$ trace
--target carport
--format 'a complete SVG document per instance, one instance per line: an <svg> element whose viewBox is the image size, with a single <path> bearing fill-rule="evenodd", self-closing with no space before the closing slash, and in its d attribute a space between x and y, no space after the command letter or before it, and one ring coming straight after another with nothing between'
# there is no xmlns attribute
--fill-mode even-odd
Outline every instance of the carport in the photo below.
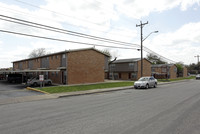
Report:
<svg viewBox="0 0 200 134"><path fill-rule="evenodd" d="M10 74L22 74L22 82L23 82L25 78L27 82L28 77L29 78L35 77L41 74L43 74L45 78L48 78L48 73L51 72L59 72L62 70L15 70L17 71L8 70L2 71L1 69L0 74L2 74L4 77L6 81L7 79L7 75Z"/></svg>

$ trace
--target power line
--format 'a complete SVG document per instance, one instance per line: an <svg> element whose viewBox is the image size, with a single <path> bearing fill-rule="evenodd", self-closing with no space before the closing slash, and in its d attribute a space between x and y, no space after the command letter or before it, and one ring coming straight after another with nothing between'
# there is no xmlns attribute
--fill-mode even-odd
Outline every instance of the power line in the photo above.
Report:
<svg viewBox="0 0 200 134"><path fill-rule="evenodd" d="M0 18L1 19L5 21L7 21L20 24L33 27L43 29L52 31L61 33L75 36L79 37L86 38L94 40L102 41L105 42L112 43L125 46L140 46L137 44L129 43L121 41L114 40L100 37L95 36L81 33L68 30L58 28L50 26L37 23L16 18L3 15L0 14L0 17L8 18L9 19L13 19L11 20L9 20ZM12 20L16 20L21 22L12 21ZM26 23L21 23L24 22ZM54 30L51 29L56 29ZM27 23L29 24L26 24ZM33 25L30 25L31 24ZM38 26L35 26L36 25Z"/></svg>
<svg viewBox="0 0 200 134"><path fill-rule="evenodd" d="M90 35L81 33L68 30L58 28L50 26L44 25L41 24L28 21L15 18L3 15L0 14L0 17L9 18L7 19L0 18L1 19L6 21L10 21L11 22L20 24L33 27L43 29L52 31L62 33L71 35L79 37L91 39L105 42L116 44L124 46L134 47L132 46L140 47L140 45L127 42L120 41L104 38ZM154 53L154 54L164 58L165 59L166 59L171 62L173 60L170 60L160 55L146 47L142 47L145 49L143 50L150 53ZM13 20L17 20L18 21L13 21ZM7 20L10 19L12 20Z"/></svg>
<svg viewBox="0 0 200 134"><path fill-rule="evenodd" d="M33 19L33 15L34 17L35 18L42 18L40 17L27 13L12 9L6 7L0 6L2 8L8 9L13 11L13 13L19 12L17 14L21 15L22 14L26 15L26 16L30 17L30 14ZM112 33L115 35L119 35L125 37L133 37L131 36L130 36L122 34L116 33ZM103 33L105 33L105 31L99 30L93 28L89 28L89 29ZM65 25L68 25L74 27L76 26L73 24L68 23L66 24L65 22ZM58 20L47 18L45 18L52 21L57 22ZM79 27L86 28L88 27L83 26L79 26ZM121 30L125 31L127 30L122 29L119 31L123 31ZM8 12L12 12L10 11L5 11ZM43 20L45 17L42 17ZM102 27L104 26L98 25ZM115 29L117 28L112 28Z"/></svg>
<svg viewBox="0 0 200 134"><path fill-rule="evenodd" d="M137 48L123 47L110 46L104 45L94 44L81 42L66 40L60 39L47 37L43 36L39 36L35 35L27 34L16 32L9 31L0 29L0 32L8 33L13 34L25 36L27 36L31 37L44 39L57 41L64 42L72 43L79 44L87 45L94 46L106 47L113 48L128 49L136 49L137 51Z"/></svg>

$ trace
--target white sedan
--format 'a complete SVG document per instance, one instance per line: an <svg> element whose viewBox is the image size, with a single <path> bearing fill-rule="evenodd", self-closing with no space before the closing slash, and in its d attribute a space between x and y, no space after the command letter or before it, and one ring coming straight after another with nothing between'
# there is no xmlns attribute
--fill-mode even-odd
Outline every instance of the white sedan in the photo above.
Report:
<svg viewBox="0 0 200 134"><path fill-rule="evenodd" d="M140 88L144 88L149 89L147 88L152 87L156 88L157 86L157 79L156 79L153 77L141 77L138 81L134 82L134 87L135 89Z"/></svg>

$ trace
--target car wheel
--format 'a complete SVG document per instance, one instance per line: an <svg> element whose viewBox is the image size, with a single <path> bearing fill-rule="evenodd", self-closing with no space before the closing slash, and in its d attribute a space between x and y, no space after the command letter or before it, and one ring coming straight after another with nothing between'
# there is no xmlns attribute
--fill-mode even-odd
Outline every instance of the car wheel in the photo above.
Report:
<svg viewBox="0 0 200 134"><path fill-rule="evenodd" d="M33 86L36 87L38 85L35 81L35 83L33 83Z"/></svg>
<svg viewBox="0 0 200 134"><path fill-rule="evenodd" d="M146 86L146 89L150 88L149 87L148 83Z"/></svg>
<svg viewBox="0 0 200 134"><path fill-rule="evenodd" d="M48 85L52 85L52 84L49 80Z"/></svg>
<svg viewBox="0 0 200 134"><path fill-rule="evenodd" d="M157 83L155 83L154 86L155 89L157 87Z"/></svg>

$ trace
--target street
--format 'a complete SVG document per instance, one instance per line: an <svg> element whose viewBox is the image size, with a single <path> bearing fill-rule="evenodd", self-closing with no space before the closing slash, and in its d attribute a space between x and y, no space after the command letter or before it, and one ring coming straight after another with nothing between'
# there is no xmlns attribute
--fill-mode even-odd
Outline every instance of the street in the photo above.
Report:
<svg viewBox="0 0 200 134"><path fill-rule="evenodd" d="M54 133L62 134L200 134L200 93L199 80L188 80L190 81L163 85L160 85L156 88L151 88L147 90L140 90L131 89L127 90L95 94L79 96L68 97L56 99L44 100L12 104L0 105L0 134L56 134Z"/></svg>

